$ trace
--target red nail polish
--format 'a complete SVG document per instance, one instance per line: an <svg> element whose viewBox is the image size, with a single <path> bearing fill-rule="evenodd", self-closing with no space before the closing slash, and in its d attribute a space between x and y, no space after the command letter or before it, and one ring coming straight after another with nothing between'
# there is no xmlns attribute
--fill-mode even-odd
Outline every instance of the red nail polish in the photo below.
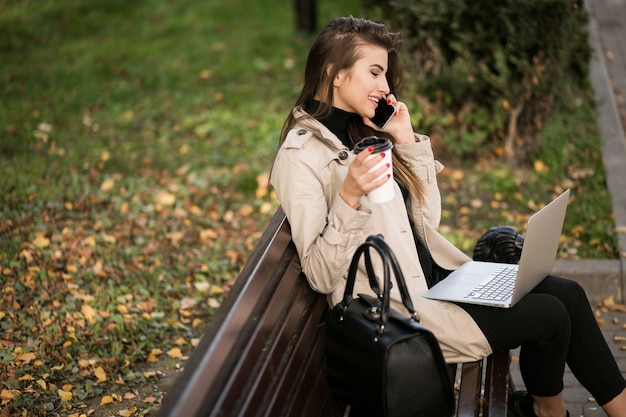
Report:
<svg viewBox="0 0 626 417"><path fill-rule="evenodd" d="M385 157L385 153L383 152L380 153L381 158L384 158Z"/></svg>
<svg viewBox="0 0 626 417"><path fill-rule="evenodd" d="M373 146L371 146L368 148L368 152L371 152L369 153L373 152L374 149Z"/></svg>
<svg viewBox="0 0 626 417"><path fill-rule="evenodd" d="M391 174L387 174L387 178L390 178Z"/></svg>
<svg viewBox="0 0 626 417"><path fill-rule="evenodd" d="M392 102L392 100L388 98L387 100L387 104L391 104Z"/></svg>
<svg viewBox="0 0 626 417"><path fill-rule="evenodd" d="M389 168L390 166L389 162L388 164L387 162L386 167Z"/></svg>

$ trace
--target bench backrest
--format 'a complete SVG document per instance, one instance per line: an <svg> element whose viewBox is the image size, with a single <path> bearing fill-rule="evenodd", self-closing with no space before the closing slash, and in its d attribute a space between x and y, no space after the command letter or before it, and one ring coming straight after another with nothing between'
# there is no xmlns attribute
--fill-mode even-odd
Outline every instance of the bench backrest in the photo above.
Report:
<svg viewBox="0 0 626 417"><path fill-rule="evenodd" d="M158 416L196 417L241 416L260 417L264 416L343 417L345 408L331 396L325 381L325 329L323 325L328 309L325 298L311 289L301 271L299 259L291 238L289 225L283 211L279 208L246 263L233 287L209 324L201 340L185 365L184 370L166 396Z"/></svg>

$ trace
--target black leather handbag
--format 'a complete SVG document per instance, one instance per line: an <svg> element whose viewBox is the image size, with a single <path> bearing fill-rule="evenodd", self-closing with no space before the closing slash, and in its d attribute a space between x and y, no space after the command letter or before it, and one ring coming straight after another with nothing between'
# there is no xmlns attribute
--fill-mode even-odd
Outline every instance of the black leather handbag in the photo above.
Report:
<svg viewBox="0 0 626 417"><path fill-rule="evenodd" d="M327 370L328 384L338 398L351 405L357 416L396 417L448 417L453 414L455 406L453 387L440 347L434 335L426 328L420 324L400 268L394 254L380 235L371 235L356 251L351 262L343 300L332 308L328 319ZM363 255L370 286L378 298L360 294L353 300L353 291L358 263ZM410 318L390 308L391 269L393 270L404 305L410 314ZM371 249L375 250L383 259L383 290L381 293L372 263Z"/></svg>

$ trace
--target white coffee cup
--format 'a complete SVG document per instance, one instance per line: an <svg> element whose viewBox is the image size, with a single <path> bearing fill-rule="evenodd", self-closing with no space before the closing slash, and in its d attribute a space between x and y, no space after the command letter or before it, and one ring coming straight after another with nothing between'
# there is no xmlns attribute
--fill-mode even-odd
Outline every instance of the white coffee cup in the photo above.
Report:
<svg viewBox="0 0 626 417"><path fill-rule="evenodd" d="M381 138L375 136L371 136L363 139L356 144L353 152L357 154L371 147L375 148L372 153L366 160L367 161L373 158L380 158L379 162L367 172L372 172L389 163L388 169L379 177L375 181L382 179L384 177L393 175L392 162L392 151L393 145L389 139ZM378 203L382 203L393 199L394 195L394 182L390 179L382 185L368 193L368 197L371 202ZM379 157L380 152L384 152L384 158Z"/></svg>

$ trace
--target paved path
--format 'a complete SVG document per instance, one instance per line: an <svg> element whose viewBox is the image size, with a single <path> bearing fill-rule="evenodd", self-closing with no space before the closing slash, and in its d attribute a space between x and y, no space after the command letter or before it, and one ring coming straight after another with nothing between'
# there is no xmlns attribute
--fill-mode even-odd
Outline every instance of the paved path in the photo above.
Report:
<svg viewBox="0 0 626 417"><path fill-rule="evenodd" d="M562 272L582 283L588 293L602 330L623 374L626 375L626 312L599 307L598 302L613 293L618 301L626 300L626 141L624 134L626 123L626 0L586 0L590 16L589 32L591 44L594 50L590 71L590 75L598 104L598 123L603 141L603 157L607 175L607 185L611 195L621 259L608 261L590 260L575 263L561 262L555 268L555 273ZM564 380L565 389L563 394L571 417L600 417L606 415L596 404L587 390L582 387L574 377L568 368ZM511 369L512 379L517 389L524 389L517 361L517 349L513 354Z"/></svg>

